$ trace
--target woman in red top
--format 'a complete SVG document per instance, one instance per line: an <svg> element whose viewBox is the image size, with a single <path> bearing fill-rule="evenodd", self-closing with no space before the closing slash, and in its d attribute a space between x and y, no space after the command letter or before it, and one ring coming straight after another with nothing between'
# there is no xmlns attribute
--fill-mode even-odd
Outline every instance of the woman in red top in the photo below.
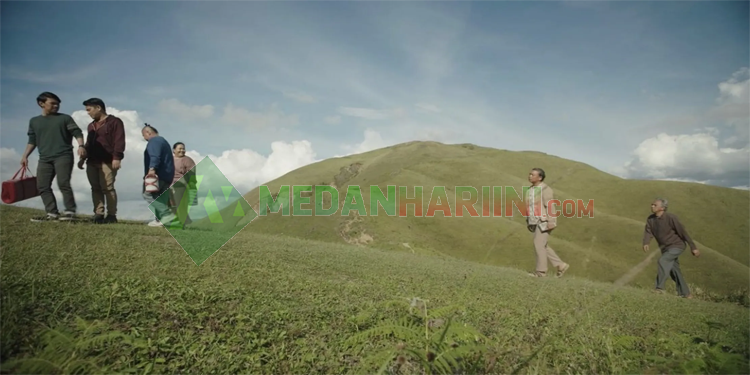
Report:
<svg viewBox="0 0 750 375"><path fill-rule="evenodd" d="M174 178L170 190L172 205L171 203L173 213L178 216L178 220L186 225L190 223L191 221L188 215L188 205L196 205L195 172L194 168L196 164L193 159L186 155L185 145L181 142L176 142L173 147L175 171Z"/></svg>

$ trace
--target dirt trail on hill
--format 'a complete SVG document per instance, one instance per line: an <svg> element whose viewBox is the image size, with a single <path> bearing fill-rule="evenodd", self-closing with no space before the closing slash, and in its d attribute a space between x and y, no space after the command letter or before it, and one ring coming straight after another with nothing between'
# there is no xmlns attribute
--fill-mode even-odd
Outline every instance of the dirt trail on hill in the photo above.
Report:
<svg viewBox="0 0 750 375"><path fill-rule="evenodd" d="M629 270L622 276L613 283L618 286L623 286L629 283L648 266L651 264L655 256L661 252L658 249L651 252L645 259L635 266Z"/></svg>

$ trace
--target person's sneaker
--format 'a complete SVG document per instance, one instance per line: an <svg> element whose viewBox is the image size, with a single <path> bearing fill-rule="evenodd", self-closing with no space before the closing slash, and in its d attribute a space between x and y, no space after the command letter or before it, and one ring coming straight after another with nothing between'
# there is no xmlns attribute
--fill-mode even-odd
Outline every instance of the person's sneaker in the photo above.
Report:
<svg viewBox="0 0 750 375"><path fill-rule="evenodd" d="M76 219L75 214L76 216L75 212L70 211L66 211L61 215L60 215L58 220L63 221L72 221Z"/></svg>
<svg viewBox="0 0 750 375"><path fill-rule="evenodd" d="M95 224L103 224L104 222L104 215L97 214L93 217L92 222Z"/></svg>
<svg viewBox="0 0 750 375"><path fill-rule="evenodd" d="M58 221L58 215L52 214L45 214L47 215L34 217L29 220L32 222L47 222Z"/></svg>
<svg viewBox="0 0 750 375"><path fill-rule="evenodd" d="M163 226L162 222L156 219L147 224L148 226L153 227L159 227Z"/></svg>
<svg viewBox="0 0 750 375"><path fill-rule="evenodd" d="M118 222L116 216L117 215L109 215L104 219L104 223L109 224L113 224Z"/></svg>

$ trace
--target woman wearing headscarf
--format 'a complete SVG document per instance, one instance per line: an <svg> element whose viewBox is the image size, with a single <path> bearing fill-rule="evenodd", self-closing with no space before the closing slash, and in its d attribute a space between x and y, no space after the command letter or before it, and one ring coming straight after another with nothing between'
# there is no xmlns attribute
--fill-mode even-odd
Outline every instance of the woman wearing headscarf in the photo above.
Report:
<svg viewBox="0 0 750 375"><path fill-rule="evenodd" d="M197 205L195 183L196 183L194 166L196 165L193 159L186 155L185 145L181 142L176 142L173 147L175 171L174 178L170 190L173 213L177 216L179 221L185 225L189 224L191 221L188 215L188 205Z"/></svg>

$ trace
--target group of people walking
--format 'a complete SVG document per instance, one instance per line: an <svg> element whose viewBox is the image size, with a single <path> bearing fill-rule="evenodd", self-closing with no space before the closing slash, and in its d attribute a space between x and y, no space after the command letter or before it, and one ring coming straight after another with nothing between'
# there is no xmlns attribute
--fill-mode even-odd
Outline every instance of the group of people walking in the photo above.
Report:
<svg viewBox="0 0 750 375"><path fill-rule="evenodd" d="M678 258L687 248L686 243L690 247L692 256L699 257L700 252L682 223L675 214L668 212L668 199L658 198L651 203L651 215L647 218L642 239L643 252L648 252L651 240L655 239L659 246L661 255L657 263L657 273L655 287L655 292L663 294L668 275L675 282L677 293L680 297L691 299L692 295L686 281L682 274ZM557 226L556 214L549 214L553 209L550 205L550 201L554 199L554 190L544 182L546 176L544 170L540 168L533 168L528 175L528 180L531 185L527 198L527 226L529 231L533 233L533 244L536 254L536 268L528 276L539 277L547 277L549 262L556 270L556 276L561 277L570 267L548 244L548 240L551 233Z"/></svg>
<svg viewBox="0 0 750 375"><path fill-rule="evenodd" d="M77 208L70 182L74 163L73 138L77 141L78 168L82 170L85 162L87 175L91 188L95 223L117 223L117 207L116 178L125 155L126 139L124 125L121 119L107 113L102 99L92 98L82 102L93 121L88 125L86 142L81 130L70 115L59 113L61 100L54 93L44 92L38 96L37 101L42 113L30 120L28 131L28 144L21 160L22 168L27 168L29 156L34 149L40 150L37 171L38 187L47 215L31 219L36 222L55 220L74 220ZM194 161L185 154L185 145L181 142L170 145L152 125L145 124L141 134L148 143L144 152L144 181L142 193L145 200L155 207L156 217L148 226L162 226L164 222L179 221L182 225L190 223L187 206L196 204L195 193ZM678 258L686 249L685 243L689 244L692 254L697 257L701 254L676 215L667 212L667 199L657 199L651 205L652 214L648 217L644 231L643 250L648 252L651 239L655 238L662 252L658 265L655 290L662 293L668 274L675 281L679 295L688 299L692 296L680 269ZM536 268L529 276L546 277L549 261L556 269L556 276L561 277L570 267L548 244L549 235L557 226L556 215L550 215L549 201L553 200L554 192L544 181L546 176L542 168L532 168L528 177L531 187L527 201L527 227L533 234L533 243L536 254ZM52 181L56 176L66 210L60 215L51 187ZM157 179L155 191L147 191L145 182L150 176ZM156 199L164 193L170 193L169 205Z"/></svg>
<svg viewBox="0 0 750 375"><path fill-rule="evenodd" d="M82 103L92 120L88 126L85 142L83 132L70 115L59 112L61 100L55 93L45 92L37 96L37 103L41 109L41 114L30 119L28 130L28 143L21 159L21 168L28 168L28 157L37 148L40 155L37 170L37 187L47 214L30 219L35 222L76 220L77 205L71 184L75 155L79 156L78 169L85 169L90 186L94 213L93 222L97 224L117 223L118 199L115 184L125 156L126 138L124 123L120 118L107 113L105 104L100 98L91 98ZM158 180L156 191L147 191L142 182L142 194L144 199L156 209L155 219L149 222L148 226L162 226L164 222L178 221L183 224L188 224L187 205L196 205L193 167L195 163L185 152L185 143L178 142L171 146L152 125L145 124L142 135L147 144L144 154L144 178L153 177ZM52 188L52 182L55 177L63 199L64 211L60 213ZM168 204L156 199L164 193L169 193ZM77 151L73 152L73 138L77 143Z"/></svg>

